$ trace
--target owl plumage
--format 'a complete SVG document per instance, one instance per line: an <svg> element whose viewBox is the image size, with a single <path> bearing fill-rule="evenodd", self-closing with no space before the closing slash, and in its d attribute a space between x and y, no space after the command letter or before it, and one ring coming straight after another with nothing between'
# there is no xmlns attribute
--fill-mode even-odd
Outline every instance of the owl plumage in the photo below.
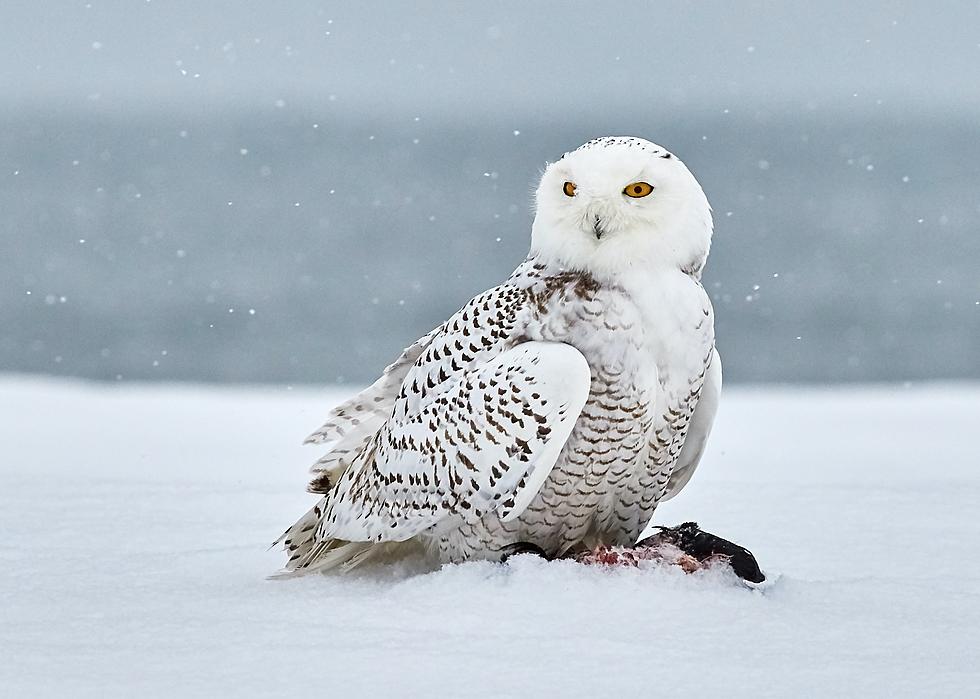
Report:
<svg viewBox="0 0 980 699"><path fill-rule="evenodd" d="M280 538L289 554L286 575L349 566L412 541L442 561L497 559L511 545L523 541L556 556L600 545L632 545L649 522L658 503L681 490L698 464L713 420L721 385L721 365L714 347L713 311L699 280L712 236L710 210L701 188L682 162L664 149L640 138L605 138L590 142L547 167L538 190L530 255L504 283L475 297L444 323L406 349L375 384L337 408L307 442L330 445L330 451L316 464L310 489L324 497Z"/></svg>

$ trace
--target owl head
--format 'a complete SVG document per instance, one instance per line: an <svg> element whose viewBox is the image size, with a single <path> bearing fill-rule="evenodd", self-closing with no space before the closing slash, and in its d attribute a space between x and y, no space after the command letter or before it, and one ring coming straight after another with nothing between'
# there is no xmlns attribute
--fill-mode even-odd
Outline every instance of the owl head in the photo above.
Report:
<svg viewBox="0 0 980 699"><path fill-rule="evenodd" d="M676 269L699 275L709 250L713 225L710 208L702 188L682 161L662 147L642 139L630 137L605 137L590 141L546 167L535 195L536 210L532 231L531 252L570 269L586 271L601 277L609 277L629 271Z"/></svg>

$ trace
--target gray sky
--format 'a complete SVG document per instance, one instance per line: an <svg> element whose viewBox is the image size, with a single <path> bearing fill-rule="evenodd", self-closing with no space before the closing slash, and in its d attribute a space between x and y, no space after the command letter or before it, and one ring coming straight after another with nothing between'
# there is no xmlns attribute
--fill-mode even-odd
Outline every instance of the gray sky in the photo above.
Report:
<svg viewBox="0 0 980 699"><path fill-rule="evenodd" d="M898 101L916 109L980 104L980 2L864 2L543 2L369 2L129 0L5 0L0 7L0 102L17 104L41 98L70 109L82 104L110 111L140 103L195 108L237 100L274 105L279 100L331 100L339 105L446 111L464 102L469 109L504 111L527 108L560 112L638 104L747 107L757 100L794 107L846 103L865 108Z"/></svg>
<svg viewBox="0 0 980 699"><path fill-rule="evenodd" d="M980 2L859 2L362 2L151 0L0 0L0 328L0 371L38 371L79 376L234 381L369 380L404 346L445 318L469 297L504 278L527 250L531 187L543 162L597 135L627 133L649 137L680 153L704 185L716 214L716 233L705 279L715 304L727 378L737 381L818 381L980 377L980 289L977 285L980 202Z"/></svg>

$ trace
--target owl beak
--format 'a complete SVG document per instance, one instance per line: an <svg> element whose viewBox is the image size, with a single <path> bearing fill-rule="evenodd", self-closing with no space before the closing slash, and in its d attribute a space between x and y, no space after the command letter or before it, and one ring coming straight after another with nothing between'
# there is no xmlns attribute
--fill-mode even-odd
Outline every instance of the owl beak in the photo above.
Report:
<svg viewBox="0 0 980 699"><path fill-rule="evenodd" d="M605 234L600 217L597 215L595 215L593 225L593 231L595 236L597 240L601 240L602 236Z"/></svg>

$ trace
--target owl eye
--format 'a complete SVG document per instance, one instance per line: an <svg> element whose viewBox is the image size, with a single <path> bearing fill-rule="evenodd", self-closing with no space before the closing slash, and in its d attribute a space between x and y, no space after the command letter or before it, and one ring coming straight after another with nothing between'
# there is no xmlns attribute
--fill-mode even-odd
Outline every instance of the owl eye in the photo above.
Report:
<svg viewBox="0 0 980 699"><path fill-rule="evenodd" d="M626 186L623 191L624 194L632 198L640 198L645 197L652 193L654 187L646 182L635 182Z"/></svg>
<svg viewBox="0 0 980 699"><path fill-rule="evenodd" d="M571 197L575 196L576 189L576 185L572 182L566 181L563 186L563 191L566 196Z"/></svg>

